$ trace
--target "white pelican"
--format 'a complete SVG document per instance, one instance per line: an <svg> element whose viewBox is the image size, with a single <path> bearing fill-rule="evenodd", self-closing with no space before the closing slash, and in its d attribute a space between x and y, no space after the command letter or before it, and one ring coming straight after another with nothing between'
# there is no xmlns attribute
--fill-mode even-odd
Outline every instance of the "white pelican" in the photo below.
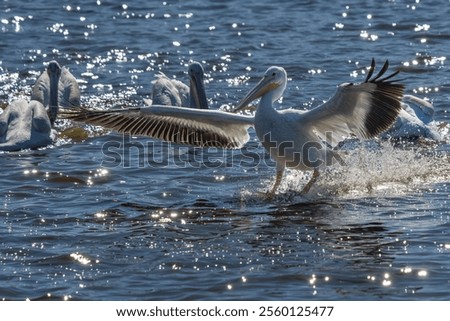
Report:
<svg viewBox="0 0 450 321"><path fill-rule="evenodd" d="M433 105L427 101L412 95L404 95L402 103L402 109L393 125L380 136L384 138L401 139L399 140L408 139L425 138L441 142L442 138L433 119L434 113Z"/></svg>
<svg viewBox="0 0 450 321"><path fill-rule="evenodd" d="M165 74L161 73L156 75L156 79L152 81L152 98L144 101L147 105L161 105L185 107L204 109L208 109L208 104L205 91L204 82L204 70L202 66L199 62L193 62L188 66L189 87L177 80L168 78Z"/></svg>
<svg viewBox="0 0 450 321"><path fill-rule="evenodd" d="M202 146L209 146L239 148L249 140L247 129L253 125L259 139L276 162L276 176L275 183L268 195L272 197L280 184L285 167L290 167L301 170L314 170L313 176L302 192L307 192L318 176L318 168L329 164L337 155L327 145L334 145L351 132L362 138L374 137L391 126L401 109L400 103L403 95L404 86L389 80L399 72L381 78L389 67L387 61L377 75L372 78L375 66L373 59L364 83L357 84L346 83L339 86L333 97L322 105L309 111L302 111L290 109L278 111L273 108L273 103L281 97L286 87L287 77L286 71L280 67L269 67L263 78L238 104L236 110L242 109L252 101L261 97L254 117L213 110L202 110L162 106L156 106L102 111L85 109L75 110L68 110L61 115L74 120L102 126L133 135L144 135L172 142Z"/></svg>
<svg viewBox="0 0 450 321"><path fill-rule="evenodd" d="M49 116L52 127L56 119L59 107L80 107L80 92L78 84L74 76L70 73L68 69L60 66L58 62L54 61L51 61L44 72L39 77L36 81L32 89L31 100L36 100L40 102L48 109Z"/></svg>
<svg viewBox="0 0 450 321"><path fill-rule="evenodd" d="M39 101L33 100L29 102L24 99L21 99L11 102L0 116L0 150L5 151L16 151L29 148L32 149L46 146L52 143L55 137L55 133L51 126L50 121L45 108Z"/></svg>
<svg viewBox="0 0 450 321"><path fill-rule="evenodd" d="M65 68L61 68L59 64L55 61L51 61L44 72L39 76L32 88L31 100L29 103L24 99L20 99L9 104L0 117L0 150L11 151L30 148L31 149L47 146L53 142L56 136L56 132L51 129L57 116L59 106L70 107L75 107L80 106L80 93L78 85L73 75Z"/></svg>

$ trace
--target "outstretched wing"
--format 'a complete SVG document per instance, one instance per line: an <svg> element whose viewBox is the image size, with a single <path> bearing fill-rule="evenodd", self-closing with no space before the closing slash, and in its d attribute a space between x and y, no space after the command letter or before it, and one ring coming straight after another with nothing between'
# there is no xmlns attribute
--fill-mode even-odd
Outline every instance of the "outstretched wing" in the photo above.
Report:
<svg viewBox="0 0 450 321"><path fill-rule="evenodd" d="M200 146L209 146L227 148L241 148L249 139L248 128L253 126L254 118L250 116L239 115L216 110L203 110L171 106L160 106L154 105L149 107L143 107L115 110L91 110L84 108L79 109L63 110L60 116L70 119L104 127L133 135L147 136L176 143Z"/></svg>
<svg viewBox="0 0 450 321"><path fill-rule="evenodd" d="M389 64L387 60L376 76L372 77L375 69L375 62L373 58L365 82L358 84L346 83L338 86L336 93L326 102L320 106L303 114L302 117L307 125L313 131L323 139L334 145L352 132L361 138L370 138L374 137L391 126L402 108L401 103L404 91L404 85L395 82L392 78L398 74L399 70L385 77Z"/></svg>

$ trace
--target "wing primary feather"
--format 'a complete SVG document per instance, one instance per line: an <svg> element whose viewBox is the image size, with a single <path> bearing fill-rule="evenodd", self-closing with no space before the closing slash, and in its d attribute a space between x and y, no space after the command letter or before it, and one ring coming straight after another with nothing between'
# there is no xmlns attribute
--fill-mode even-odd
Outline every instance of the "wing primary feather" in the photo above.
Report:
<svg viewBox="0 0 450 321"><path fill-rule="evenodd" d="M397 75L400 71L401 70L397 70L390 75L380 79L378 79L378 82L381 82L388 83L387 80L392 78ZM395 80L398 81L400 80Z"/></svg>
<svg viewBox="0 0 450 321"><path fill-rule="evenodd" d="M371 75L372 77L374 71L375 65L374 59L373 58L372 63L367 76L364 82L375 83L382 83L380 82L386 83L390 83L386 80L388 80L392 78L397 75L400 71L401 70L397 70L391 74L385 77L381 78L386 72L388 69L389 65L389 61L387 59L382 68L375 77L371 78ZM400 80L395 80L398 81Z"/></svg>
<svg viewBox="0 0 450 321"><path fill-rule="evenodd" d="M367 76L364 82L369 82L369 80L371 77L374 71L375 67L375 60L376 59L372 58L371 65L368 71L368 72Z"/></svg>
<svg viewBox="0 0 450 321"><path fill-rule="evenodd" d="M327 131L331 131L336 134L336 140L332 141L332 145L335 145L341 137L344 137L351 133L355 134L359 137L365 139L374 137L390 127L395 120L402 108L401 105L404 89L404 85L397 82L397 79L391 79L399 73L396 71L389 75L385 75L389 66L387 60L379 72L374 77L375 66L375 62L373 58L366 78L364 82L357 84L346 84L339 86L335 95L321 106L302 114L302 117L307 119L306 123L311 124L311 128L323 139Z"/></svg>
<svg viewBox="0 0 450 321"><path fill-rule="evenodd" d="M365 83L372 83L376 85L375 89L371 94L371 99L364 123L364 129L362 132L366 138L371 138L377 135L383 131L389 128L396 118L401 109L401 101L404 91L404 85L396 83L392 80L388 81L399 73L399 70L396 71L389 75L381 78L385 74L389 67L389 62L387 59L383 66L374 78L370 78L373 74L375 66L375 61L373 58Z"/></svg>
<svg viewBox="0 0 450 321"><path fill-rule="evenodd" d="M378 78L380 78L387 70L389 66L389 62L390 61L386 60L383 66L375 77L368 81L372 82L376 82Z"/></svg>
<svg viewBox="0 0 450 321"><path fill-rule="evenodd" d="M377 82L377 87L371 96L371 102L364 123L366 138L371 138L379 134L390 127L395 120L402 107L401 106L401 97L403 96L404 86L400 84L395 84L389 83L389 84Z"/></svg>

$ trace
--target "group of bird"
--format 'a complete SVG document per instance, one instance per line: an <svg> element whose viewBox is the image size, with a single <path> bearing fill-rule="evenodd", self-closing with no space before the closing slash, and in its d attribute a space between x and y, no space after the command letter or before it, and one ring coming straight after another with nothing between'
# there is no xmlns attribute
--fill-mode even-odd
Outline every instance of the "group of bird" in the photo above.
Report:
<svg viewBox="0 0 450 321"><path fill-rule="evenodd" d="M146 136L170 142L205 147L242 148L249 139L248 128L253 127L259 140L276 164L275 184L267 193L271 198L280 186L285 168L291 168L304 171L313 171L310 179L301 192L307 193L318 177L320 169L342 159L335 147L340 142L349 137L355 136L363 140L380 136L387 138L410 138L418 136L439 141L441 136L432 125L434 109L429 102L414 96L404 94L404 85L393 79L399 72L387 73L390 64L386 61L375 75L375 62L373 58L365 80L359 84L347 83L340 84L333 96L321 105L310 110L288 109L278 110L273 106L283 95L287 82L287 74L284 68L276 66L269 67L259 82L242 98L231 112L209 108L204 83L204 69L200 63L194 61L188 66L189 86L162 73L157 74L152 87L151 99L144 100L144 106L118 109L97 110L80 107L80 91L76 80L66 67L62 67L55 61L49 62L45 70L38 78L32 89L30 103L25 98L11 102L0 116L0 151L14 151L24 149L33 149L49 145L54 141L56 133L54 126L55 120L60 117L98 126L135 136ZM258 98L259 102L253 115L244 114L240 112Z"/></svg>

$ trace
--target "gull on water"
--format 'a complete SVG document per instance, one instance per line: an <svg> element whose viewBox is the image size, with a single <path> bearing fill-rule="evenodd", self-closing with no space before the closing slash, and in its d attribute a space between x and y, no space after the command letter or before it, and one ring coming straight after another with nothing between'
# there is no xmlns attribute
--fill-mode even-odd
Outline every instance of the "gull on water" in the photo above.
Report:
<svg viewBox="0 0 450 321"><path fill-rule="evenodd" d="M204 110L166 106L155 106L108 110L91 110L84 108L76 110L65 110L62 116L74 120L102 126L132 135L148 136L167 141L184 144L230 148L241 148L249 139L248 128L254 127L258 138L276 163L276 175L275 184L268 194L272 197L280 185L285 167L301 170L314 171L311 180L307 183L302 192L306 193L318 177L320 169L336 160L340 161L339 155L331 149L340 141L352 133L361 138L371 138L390 127L400 112L404 86L391 80L398 72L385 76L389 65L387 61L373 78L375 63L373 59L366 78L361 84L344 83L338 86L334 95L325 103L308 111L289 109L277 111L272 105L283 95L287 81L287 72L281 67L269 67L261 80L236 106L236 111L243 109L253 100L261 98L254 116L243 115L216 110Z"/></svg>
<svg viewBox="0 0 450 321"><path fill-rule="evenodd" d="M151 99L144 99L144 102L148 105L161 105L196 108L203 109L208 109L208 104L205 91L204 82L204 70L202 66L199 62L193 62L188 65L189 86L186 85L178 80L169 78L162 72L156 75L156 79L152 81L152 90Z"/></svg>
<svg viewBox="0 0 450 321"><path fill-rule="evenodd" d="M46 146L52 143L56 136L56 132L51 128L58 114L58 106L74 107L80 105L80 93L78 85L75 79L65 67L61 68L59 64L55 61L51 61L44 72L39 77L32 88L31 101L29 102L25 99L19 99L10 103L0 116L0 150L7 151L15 151L23 149L32 149Z"/></svg>

